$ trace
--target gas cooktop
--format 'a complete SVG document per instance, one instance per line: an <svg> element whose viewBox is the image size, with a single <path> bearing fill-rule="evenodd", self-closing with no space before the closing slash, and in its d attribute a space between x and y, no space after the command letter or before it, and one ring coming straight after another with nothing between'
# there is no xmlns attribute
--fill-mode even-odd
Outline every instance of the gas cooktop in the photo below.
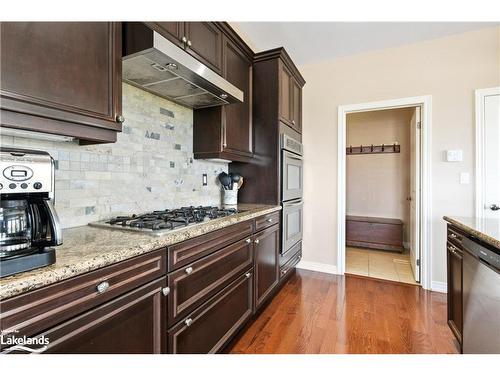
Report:
<svg viewBox="0 0 500 375"><path fill-rule="evenodd" d="M118 216L107 220L91 223L90 225L104 228L137 231L143 232L159 236L167 233L175 229L224 217L238 213L237 209L233 208L222 208L211 206L199 206L197 207L191 206L189 207L183 207L176 209L169 209L141 214L135 214L123 216Z"/></svg>

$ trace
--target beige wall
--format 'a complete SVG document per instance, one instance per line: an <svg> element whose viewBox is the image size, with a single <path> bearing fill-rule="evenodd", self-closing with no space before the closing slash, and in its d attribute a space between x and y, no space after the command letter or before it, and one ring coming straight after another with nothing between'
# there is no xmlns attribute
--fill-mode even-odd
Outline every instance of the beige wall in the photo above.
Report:
<svg viewBox="0 0 500 375"><path fill-rule="evenodd" d="M472 184L459 185L459 172L469 172L473 178L474 166L474 89L500 85L499 37L500 28L495 27L390 49L306 65L299 67L307 82L303 94L303 135L305 168L303 260L336 266L337 216L337 106L342 105L422 95L432 95L432 148L430 157L432 165L432 246L430 250L432 258L432 281L446 282L445 227L442 215L474 215L474 189ZM448 149L463 149L463 162L448 163L443 160L443 151Z"/></svg>
<svg viewBox="0 0 500 375"><path fill-rule="evenodd" d="M351 155L346 157L346 213L350 215L380 217L401 219L404 224L405 241L407 242L409 237L409 203L407 199L410 193L410 122L414 109L410 108L353 113L347 115L347 121L346 144L353 146L399 142L401 153Z"/></svg>

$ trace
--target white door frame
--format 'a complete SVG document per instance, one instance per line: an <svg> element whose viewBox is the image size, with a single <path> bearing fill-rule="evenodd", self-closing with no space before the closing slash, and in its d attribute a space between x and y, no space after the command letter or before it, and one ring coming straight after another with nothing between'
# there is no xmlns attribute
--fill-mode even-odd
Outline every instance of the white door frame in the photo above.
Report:
<svg viewBox="0 0 500 375"><path fill-rule="evenodd" d="M337 273L343 275L345 271L345 229L346 203L346 122L348 113L421 106L422 110L421 117L421 189L420 242L421 246L420 253L421 285L424 289L431 289L431 280L432 260L430 255L431 243L431 194L431 161L432 95L412 97L338 106L338 182L337 243Z"/></svg>
<svg viewBox="0 0 500 375"><path fill-rule="evenodd" d="M491 87L493 88L479 89L475 90L475 210L477 218L484 218L484 188L483 184L485 163L484 160L484 112L484 102L486 96L495 95L500 95L500 87Z"/></svg>

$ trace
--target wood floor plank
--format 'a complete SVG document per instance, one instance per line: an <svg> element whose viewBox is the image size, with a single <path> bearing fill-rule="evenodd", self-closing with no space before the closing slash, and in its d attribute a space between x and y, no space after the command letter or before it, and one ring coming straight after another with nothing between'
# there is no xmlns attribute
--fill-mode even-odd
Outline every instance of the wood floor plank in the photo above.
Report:
<svg viewBox="0 0 500 375"><path fill-rule="evenodd" d="M256 354L279 353L430 353L458 353L458 345L447 325L446 314L446 295L438 293L426 291L417 286L349 275L339 276L302 270L297 270L273 299L243 333L239 335L227 349L227 353L251 353Z"/></svg>

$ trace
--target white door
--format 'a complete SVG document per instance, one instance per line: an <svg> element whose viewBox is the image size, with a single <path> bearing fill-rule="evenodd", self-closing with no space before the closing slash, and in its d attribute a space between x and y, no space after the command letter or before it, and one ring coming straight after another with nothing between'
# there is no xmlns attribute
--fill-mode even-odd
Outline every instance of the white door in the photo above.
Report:
<svg viewBox="0 0 500 375"><path fill-rule="evenodd" d="M480 126L482 131L478 133L480 139L476 143L477 153L481 154L475 156L482 160L482 165L478 165L478 181L478 196L481 200L477 203L480 210L477 212L480 217L500 219L500 88L491 88L493 89L477 90L480 95L476 105L479 105L480 116L479 118L481 123L476 126Z"/></svg>
<svg viewBox="0 0 500 375"><path fill-rule="evenodd" d="M410 134L410 195L409 199L410 207L410 228L409 232L410 254L411 267L416 281L420 283L420 215L420 142L421 112L421 107L416 107L412 116Z"/></svg>

